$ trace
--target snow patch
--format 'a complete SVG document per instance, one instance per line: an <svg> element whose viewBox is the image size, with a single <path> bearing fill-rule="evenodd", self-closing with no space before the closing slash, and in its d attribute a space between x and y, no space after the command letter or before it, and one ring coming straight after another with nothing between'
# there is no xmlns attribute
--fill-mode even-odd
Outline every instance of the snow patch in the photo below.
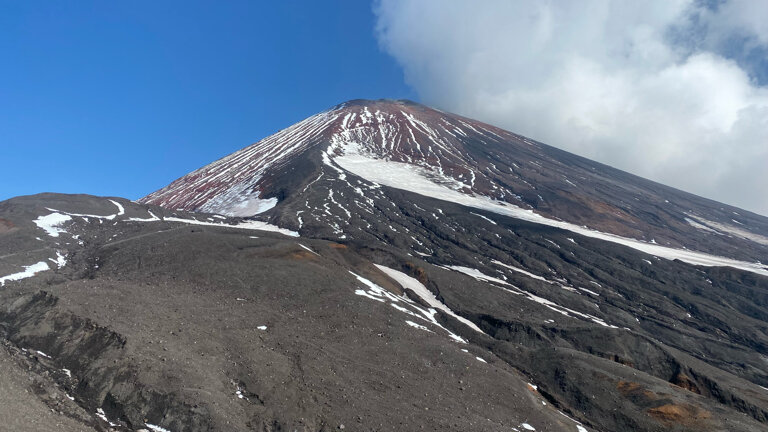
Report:
<svg viewBox="0 0 768 432"><path fill-rule="evenodd" d="M286 229L261 221L244 221L236 225L229 225L229 224L201 221L193 219L187 219L172 217L166 217L164 221L178 222L196 225L202 225L220 227L267 231L275 232L292 237L300 237L297 232Z"/></svg>
<svg viewBox="0 0 768 432"><path fill-rule="evenodd" d="M497 225L497 223L489 218L480 214L472 212L469 213L473 215L474 215L486 220L487 221L494 225Z"/></svg>
<svg viewBox="0 0 768 432"><path fill-rule="evenodd" d="M100 221L104 219L109 220L115 219L118 215L122 215L125 213L123 206L119 203L113 200L108 200L111 202L117 207L118 213L104 216L104 215L83 214L67 212L49 208L47 210L58 213L62 213L69 216L74 217L80 217L87 221L89 217L90 218L99 219Z"/></svg>
<svg viewBox="0 0 768 432"><path fill-rule="evenodd" d="M424 330L429 332L433 332L424 326L413 322L408 320L404 321L410 326L419 329Z"/></svg>
<svg viewBox="0 0 768 432"><path fill-rule="evenodd" d="M256 215L267 211L273 208L277 205L278 201L279 200L275 197L266 199L250 198L236 204L223 213L231 216L244 217Z"/></svg>
<svg viewBox="0 0 768 432"><path fill-rule="evenodd" d="M4 286L7 281L15 281L24 279L29 278L40 272L45 271L50 269L49 265L46 262L42 261L28 266L24 266L24 271L5 276L0 278L0 286Z"/></svg>
<svg viewBox="0 0 768 432"><path fill-rule="evenodd" d="M509 283L501 279L495 278L484 274L479 270L462 266L457 266L445 266L446 268L460 272L473 277L479 280L489 282L493 282L498 283L504 285L510 285Z"/></svg>
<svg viewBox="0 0 768 432"><path fill-rule="evenodd" d="M73 218L68 215L55 212L48 215L38 217L34 222L38 227L46 231L47 234L52 237L59 237L59 233L67 233L61 226L65 222L69 221Z"/></svg>
<svg viewBox="0 0 768 432"><path fill-rule="evenodd" d="M460 343L467 343L464 339L442 326L435 317L437 310L433 308L425 309L404 295L397 295L388 291L367 279L360 276L350 271L349 273L353 275L360 282L369 288L367 290L361 289L356 289L355 294L384 303L389 302L389 305L401 312L426 322L447 332L449 337L453 340Z"/></svg>
<svg viewBox="0 0 768 432"><path fill-rule="evenodd" d="M583 291L595 296L600 296L600 294L586 288L580 287L577 288L582 291Z"/></svg>
<svg viewBox="0 0 768 432"><path fill-rule="evenodd" d="M158 221L162 220L150 211L147 213L151 216L148 218L130 218L126 219L129 221L146 222L151 222ZM216 217L216 215L213 216Z"/></svg>
<svg viewBox="0 0 768 432"><path fill-rule="evenodd" d="M104 410L102 408L98 408L96 411L96 415L105 422L111 426L113 427L118 425L109 421L105 414Z"/></svg>
<svg viewBox="0 0 768 432"><path fill-rule="evenodd" d="M523 269L506 264L497 260L492 260L492 263L496 264L503 267L507 268L516 272L524 274L532 278L543 281L549 283L554 283L542 277L529 272Z"/></svg>
<svg viewBox="0 0 768 432"><path fill-rule="evenodd" d="M388 267L376 264L375 266L397 282L404 288L410 289L414 292L431 307L442 311L463 323L477 332L484 333L476 324L456 314L447 306L443 303L430 291L420 282L416 279L401 272Z"/></svg>
<svg viewBox="0 0 768 432"><path fill-rule="evenodd" d="M49 258L49 260L55 263L59 269L65 266L67 262L66 257L66 256L61 253L61 252L57 250L56 253L56 259Z"/></svg>
<svg viewBox="0 0 768 432"><path fill-rule="evenodd" d="M299 243L299 246L315 255L320 256L319 254L314 251L310 248L304 245Z"/></svg>
<svg viewBox="0 0 768 432"><path fill-rule="evenodd" d="M740 225L739 227L732 225L708 220L691 214L687 214L686 221L692 226L698 229L722 235L726 233L763 245L768 245L768 237L751 232L744 228L744 224L733 219L730 221Z"/></svg>
<svg viewBox="0 0 768 432"><path fill-rule="evenodd" d="M37 350L35 352L39 355L45 358L51 359L52 357L41 351Z"/></svg>
<svg viewBox="0 0 768 432"><path fill-rule="evenodd" d="M118 209L118 211L117 215L124 215L125 213L124 207L119 203L115 201L110 199L109 201L113 203Z"/></svg>

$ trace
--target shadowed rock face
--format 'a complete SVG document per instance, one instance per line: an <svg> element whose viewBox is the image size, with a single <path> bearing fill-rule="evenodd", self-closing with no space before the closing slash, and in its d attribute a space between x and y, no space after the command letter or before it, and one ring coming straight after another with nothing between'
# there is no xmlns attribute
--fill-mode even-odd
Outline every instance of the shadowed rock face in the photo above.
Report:
<svg viewBox="0 0 768 432"><path fill-rule="evenodd" d="M480 123L404 101L352 101L309 119L181 179L136 203L121 198L44 194L0 202L0 244L0 278L11 276L0 291L0 361L10 372L0 379L0 401L11 400L4 389L28 390L34 397L23 405L0 404L0 418L30 418L36 423L14 422L15 430L47 430L51 412L61 412L60 430L136 430L153 426L173 431L386 430L595 431L761 431L768 426L768 278L754 269L696 266L554 226L428 196L424 178L464 197L486 197L574 224L584 223L605 232L655 240L733 258L763 262L766 219L649 182ZM374 175L351 164L362 160L374 170L382 160L397 173L413 170L418 187L393 187L367 179ZM259 211L258 222L221 214Z"/></svg>

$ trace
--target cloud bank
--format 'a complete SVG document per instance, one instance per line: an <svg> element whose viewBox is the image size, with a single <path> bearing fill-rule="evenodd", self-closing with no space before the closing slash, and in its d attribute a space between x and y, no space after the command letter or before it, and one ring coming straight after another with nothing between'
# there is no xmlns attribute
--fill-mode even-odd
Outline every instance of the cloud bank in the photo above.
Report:
<svg viewBox="0 0 768 432"><path fill-rule="evenodd" d="M415 89L424 103L485 121L538 140L684 190L768 215L768 19L768 2L667 0L643 2L598 0L571 1L507 0L464 1L444 0L381 0L373 6L378 18L376 32L382 48L402 66L407 83Z"/></svg>

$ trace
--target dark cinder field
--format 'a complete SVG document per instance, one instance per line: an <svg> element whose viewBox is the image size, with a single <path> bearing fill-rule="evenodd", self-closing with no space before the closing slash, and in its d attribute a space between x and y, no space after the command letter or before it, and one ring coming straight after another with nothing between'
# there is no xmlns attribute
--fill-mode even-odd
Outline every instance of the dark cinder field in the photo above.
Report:
<svg viewBox="0 0 768 432"><path fill-rule="evenodd" d="M64 254L68 263L22 280L7 282L0 292L0 366L0 430L19 431L139 430L157 426L171 431L471 430L526 431L524 424L541 431L619 430L758 431L765 425L768 407L768 379L764 371L766 278L726 268L701 268L661 259L645 264L646 255L618 245L590 248L590 240L566 232L491 215L498 225L482 224L460 206L439 202L445 220L420 241L441 252L432 256L413 256L392 245L357 238L344 242L288 236L272 232L178 222L129 220L172 217L171 211L118 199L125 212L110 219L75 215L54 238L32 222L54 211L100 216L116 214L115 204L102 197L50 195L17 198L0 203L0 217L7 228L0 235L0 253L5 275L11 268ZM455 313L474 322L484 333L476 332L445 313L436 313L437 325L413 314L425 301L375 267L374 263L398 270L420 281ZM514 271L484 267L475 256L502 260L506 254L527 258L528 270L551 268L562 281L555 284ZM448 260L506 280L485 282L445 267ZM380 301L356 275L405 301ZM179 213L176 218L210 223L207 215ZM499 242L489 241L496 229L516 232ZM408 203L406 192L384 189L397 202ZM439 203L422 200L417 207L430 214ZM581 312L596 319L558 312L558 307ZM413 222L422 217L403 203ZM469 342L455 342L449 331ZM466 227L459 235L450 226ZM550 300L555 308L533 298Z"/></svg>

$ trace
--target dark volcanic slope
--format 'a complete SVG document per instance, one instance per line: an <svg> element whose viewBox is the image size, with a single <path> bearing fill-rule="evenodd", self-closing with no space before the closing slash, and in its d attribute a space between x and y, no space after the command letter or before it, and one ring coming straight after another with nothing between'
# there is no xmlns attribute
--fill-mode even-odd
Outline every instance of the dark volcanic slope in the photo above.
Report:
<svg viewBox="0 0 768 432"><path fill-rule="evenodd" d="M41 420L80 426L62 430L106 429L110 421L116 431L155 426L173 431L384 430L521 430L524 423L541 430L575 431L578 425L528 386L526 377L489 350L490 338L440 316L444 328L417 314L424 308L402 296L402 287L356 252L355 246L292 237L263 231L234 229L198 216L199 226L189 214L173 221L169 213L116 199L124 208L123 215L109 200L87 197L49 195L14 199L0 204L0 216L18 229L2 235L2 254L7 254L10 244L30 246L15 248L19 263L63 255L67 264L29 278L7 283L0 293L0 326L6 344L0 350L0 361L24 372L19 384L0 387L0 400L14 397L9 391L30 391L55 412L42 418L37 407L0 406L0 418L14 418L15 430L36 430ZM52 212L84 214L60 225L54 238L31 223ZM400 266L427 281L428 272L447 273L424 263L403 261ZM401 260L396 250L364 249L392 266ZM445 328L478 340L478 344L458 343ZM19 417L36 421L26 425Z"/></svg>
<svg viewBox="0 0 768 432"><path fill-rule="evenodd" d="M195 172L134 204L125 200L48 194L0 202L0 365L12 371L0 384L0 402L25 389L35 396L26 404L0 405L0 418L24 416L42 424L60 420L62 430L107 429L111 421L117 430L159 427L171 431L245 430L268 431L392 430L586 431L762 431L768 427L768 287L766 246L766 218L670 189L477 122L410 103L356 101L318 115ZM750 262L722 261L683 248ZM579 224L626 237L621 239L583 228ZM40 430L17 420L14 430Z"/></svg>
<svg viewBox="0 0 768 432"><path fill-rule="evenodd" d="M178 209L224 213L243 216L253 215L267 207L259 205L258 199L294 197L301 191L297 187L317 177L321 170L312 170L309 165L321 163L321 151L327 164L325 175L333 175L334 157L352 153L362 154L369 158L409 164L439 183L466 194L476 194L533 211L550 219L557 219L630 238L718 254L740 259L768 261L768 218L680 191L577 156L483 123L409 102L360 100L346 103L307 119L177 180L168 186L143 198L141 202ZM299 215L294 215L294 225L300 225Z"/></svg>
<svg viewBox="0 0 768 432"><path fill-rule="evenodd" d="M486 220L460 206L432 199L409 204L417 195L381 187L380 218L367 231L383 233L384 242L372 237L337 242L240 229L242 221L209 215L174 214L161 208L141 206L119 199L53 195L17 198L0 204L0 216L12 229L0 235L4 273L47 260L49 269L29 278L7 280L0 294L0 324L5 342L1 356L31 379L26 389L59 414L55 419L104 430L110 421L118 431L156 425L169 430L338 430L342 424L350 430L526 430L524 423L540 431L623 430L758 431L768 423L768 378L765 369L768 280L751 273L721 268L697 268L678 262L649 260L640 252L555 229L486 213ZM429 296L412 291L372 264L382 265L418 280L448 308L480 329L476 331L444 312L426 313ZM401 232L407 232L434 253L422 259L405 252ZM32 404L19 413L0 406L1 417L22 415L46 421ZM71 218L54 226L44 224L53 214ZM421 219L416 211L436 215Z"/></svg>

